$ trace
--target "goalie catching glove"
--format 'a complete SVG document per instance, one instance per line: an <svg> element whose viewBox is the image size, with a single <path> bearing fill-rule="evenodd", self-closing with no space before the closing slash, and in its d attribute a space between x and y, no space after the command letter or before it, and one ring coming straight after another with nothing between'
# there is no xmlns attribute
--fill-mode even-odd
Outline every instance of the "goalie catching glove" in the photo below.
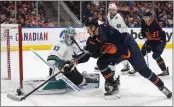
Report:
<svg viewBox="0 0 174 107"><path fill-rule="evenodd" d="M64 66L61 71L62 71L62 73L66 74L72 71L73 69L74 71L75 66L73 62L75 61L72 61L74 60L65 62Z"/></svg>

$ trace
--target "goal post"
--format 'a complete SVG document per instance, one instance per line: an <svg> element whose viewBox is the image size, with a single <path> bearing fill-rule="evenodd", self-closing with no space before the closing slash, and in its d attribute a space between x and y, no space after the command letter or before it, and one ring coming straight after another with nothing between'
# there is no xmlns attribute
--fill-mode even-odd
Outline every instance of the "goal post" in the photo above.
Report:
<svg viewBox="0 0 174 107"><path fill-rule="evenodd" d="M22 43L22 28L20 24L2 24L0 25L1 31L1 92L7 92L12 91L17 88L22 88L23 86L23 82L22 84L23 78L23 60Z"/></svg>

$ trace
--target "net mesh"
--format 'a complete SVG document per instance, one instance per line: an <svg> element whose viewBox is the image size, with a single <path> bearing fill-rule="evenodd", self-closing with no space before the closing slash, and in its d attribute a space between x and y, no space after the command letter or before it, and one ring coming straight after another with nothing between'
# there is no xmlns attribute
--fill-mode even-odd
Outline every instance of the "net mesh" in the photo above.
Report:
<svg viewBox="0 0 174 107"><path fill-rule="evenodd" d="M20 62L20 49L19 42L21 42L18 37L20 37L17 35L22 34L18 32L21 31L19 25L15 24L1 24L1 92L8 92L13 91L17 88L20 88L21 86L21 82L22 78L20 74L21 73L21 69L20 69L22 65Z"/></svg>

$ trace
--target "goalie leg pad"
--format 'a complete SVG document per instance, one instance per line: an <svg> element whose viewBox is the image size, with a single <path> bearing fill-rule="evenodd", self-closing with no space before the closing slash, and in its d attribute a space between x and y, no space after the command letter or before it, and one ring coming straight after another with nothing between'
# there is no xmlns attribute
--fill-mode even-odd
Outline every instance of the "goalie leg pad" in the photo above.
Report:
<svg viewBox="0 0 174 107"><path fill-rule="evenodd" d="M85 71L83 71L82 74L85 79L85 84L81 86L84 86L86 88L99 88L100 82L100 75L96 73L88 73Z"/></svg>
<svg viewBox="0 0 174 107"><path fill-rule="evenodd" d="M55 66L60 69L66 61L62 60L56 56L54 55L50 55L49 57L48 55L47 61L50 65ZM52 61L55 61L53 64Z"/></svg>
<svg viewBox="0 0 174 107"><path fill-rule="evenodd" d="M53 79L51 80L40 88L35 92L32 94L54 94L65 93L66 91L66 83L62 80L61 79L59 80ZM27 93L32 90L45 81L46 80L41 80L41 79L39 80L34 80L24 81L24 86L22 90L23 93Z"/></svg>

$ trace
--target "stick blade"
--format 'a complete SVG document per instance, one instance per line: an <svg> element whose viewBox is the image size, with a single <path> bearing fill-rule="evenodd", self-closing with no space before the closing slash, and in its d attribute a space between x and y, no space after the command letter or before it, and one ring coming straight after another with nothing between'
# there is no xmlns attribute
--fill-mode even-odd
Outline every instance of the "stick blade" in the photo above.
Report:
<svg viewBox="0 0 174 107"><path fill-rule="evenodd" d="M22 97L16 96L12 94L7 94L7 97L12 100L17 101L22 101L23 100Z"/></svg>

